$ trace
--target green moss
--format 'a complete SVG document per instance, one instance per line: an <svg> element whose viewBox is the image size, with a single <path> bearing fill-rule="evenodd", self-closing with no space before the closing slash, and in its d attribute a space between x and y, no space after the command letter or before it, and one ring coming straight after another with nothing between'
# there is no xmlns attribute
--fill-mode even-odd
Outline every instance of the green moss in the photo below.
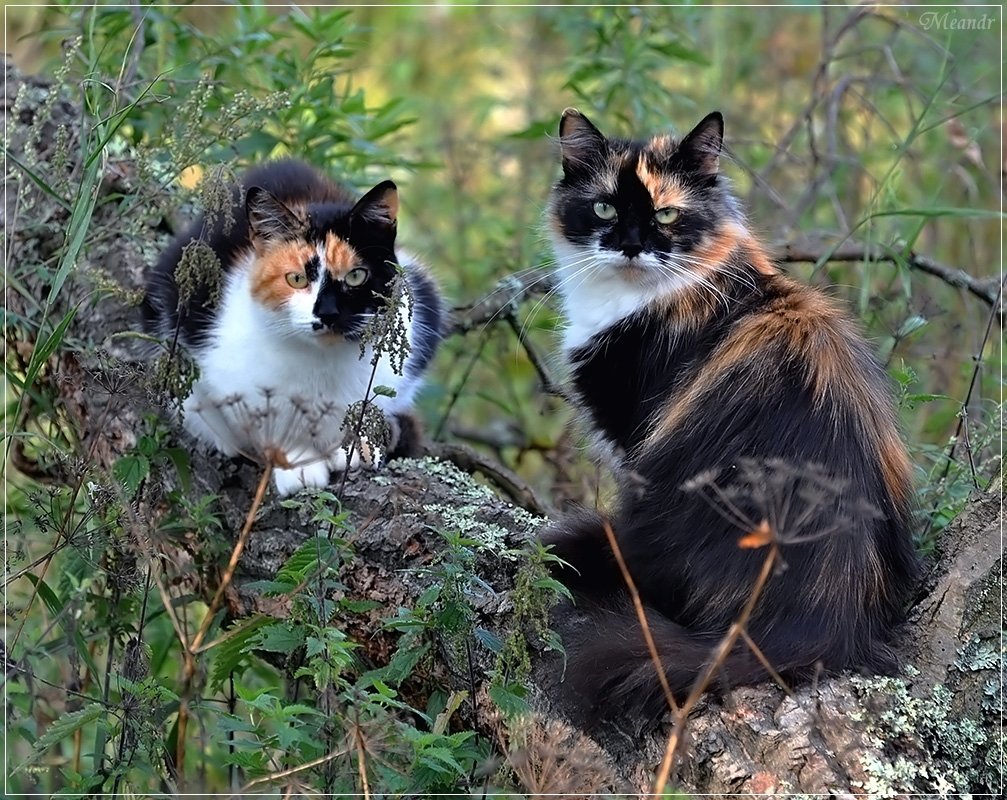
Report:
<svg viewBox="0 0 1007 800"><path fill-rule="evenodd" d="M860 719L866 723L870 743L881 756L871 753L864 757L863 766L868 778L859 786L865 791L880 797L890 797L904 793L970 793L990 791L999 783L999 754L1002 744L996 719L999 709L1000 680L994 676L985 686L982 719L963 718L954 711L952 691L943 684L935 686L926 697L915 697L902 677L854 678L854 685L869 708L883 703L881 714L863 714ZM959 659L980 669L999 669L999 658L989 660L987 650L978 662L971 657L974 648L967 645L959 651Z"/></svg>
<svg viewBox="0 0 1007 800"><path fill-rule="evenodd" d="M432 503L423 508L442 519L444 528L454 530L504 558L515 558L515 553L506 545L511 530L530 536L545 524L546 520L517 507L503 507L501 513L509 517L511 524L505 526L485 519L487 507L494 506L499 508L502 501L489 487L481 484L449 462L430 457L418 459L403 459L392 462L387 469L387 475L375 476L382 485L394 483L397 476L413 471L435 476L451 490L456 502L449 506L442 503Z"/></svg>

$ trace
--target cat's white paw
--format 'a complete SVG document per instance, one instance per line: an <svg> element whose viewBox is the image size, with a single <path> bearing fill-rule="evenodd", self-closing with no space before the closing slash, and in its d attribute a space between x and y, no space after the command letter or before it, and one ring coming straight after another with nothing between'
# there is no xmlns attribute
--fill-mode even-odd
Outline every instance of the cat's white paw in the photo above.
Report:
<svg viewBox="0 0 1007 800"><path fill-rule="evenodd" d="M275 468L273 472L274 484L279 495L284 497L306 488L322 488L328 485L330 476L329 465L324 461L320 460L288 469Z"/></svg>
<svg viewBox="0 0 1007 800"><path fill-rule="evenodd" d="M349 470L355 470L362 467L373 470L380 468L384 462L384 454L381 448L372 444L366 436L362 436L352 448L352 454L348 457L349 445L337 448L329 460L329 466L336 472L345 472L348 466Z"/></svg>

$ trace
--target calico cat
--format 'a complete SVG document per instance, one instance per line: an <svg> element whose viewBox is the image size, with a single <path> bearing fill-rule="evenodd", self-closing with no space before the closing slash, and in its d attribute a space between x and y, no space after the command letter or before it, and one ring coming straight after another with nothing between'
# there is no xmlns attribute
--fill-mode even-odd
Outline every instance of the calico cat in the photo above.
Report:
<svg viewBox="0 0 1007 800"><path fill-rule="evenodd" d="M913 489L886 376L851 320L829 297L780 273L751 232L719 169L724 119L712 112L680 141L665 135L639 142L605 137L587 118L571 108L560 123L563 176L552 192L548 218L558 263L558 287L567 323L563 340L576 406L616 471L621 489L610 525L638 590L672 691L682 699L751 594L767 550L739 546L741 538L766 519L773 525L785 568L770 576L748 623L748 633L778 672L795 679L823 667L887 671L895 664L889 640L907 604L918 567L911 535ZM587 724L634 711L656 716L666 702L599 514L584 511L556 524L542 536L569 566L557 572L574 594L581 621L565 634L568 664L564 687ZM757 682L769 674L747 645L738 644L719 673L720 686Z"/></svg>
<svg viewBox="0 0 1007 800"><path fill-rule="evenodd" d="M281 496L305 487L327 485L331 472L363 464L376 467L383 454L364 440L352 448L352 464L347 464L346 432L342 428L347 409L378 386L394 388L394 397L372 394L374 403L386 414L392 431L389 456L411 448L412 425L406 414L442 336L442 305L436 286L418 263L395 252L398 199L395 183L385 180L358 199L305 163L286 159L255 168L243 177L244 197L234 188L233 226L226 230L223 218L210 226L203 217L169 246L150 275L142 311L146 330L173 345L176 341L191 352L200 374L183 406L184 425L192 434L226 454L273 458L275 485ZM395 354L381 353L374 364L374 347L361 341L369 322L385 309L399 264L408 287L398 311L409 345L404 364L396 364ZM206 285L181 304L176 270L188 245L199 238L217 255L225 273L220 301L212 304Z"/></svg>

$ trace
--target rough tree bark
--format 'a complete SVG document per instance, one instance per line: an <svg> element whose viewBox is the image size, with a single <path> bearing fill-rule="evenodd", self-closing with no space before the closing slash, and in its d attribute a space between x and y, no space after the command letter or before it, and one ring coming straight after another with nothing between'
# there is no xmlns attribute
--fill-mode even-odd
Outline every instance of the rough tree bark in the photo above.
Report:
<svg viewBox="0 0 1007 800"><path fill-rule="evenodd" d="M1002 731L994 725L1000 705L1001 619L1000 609L1002 504L999 482L993 490L972 498L965 512L946 529L904 640L908 672L899 678L825 677L790 694L773 685L740 688L719 699L703 699L689 722L687 748L676 777L681 789L701 793L780 792L822 793L997 792ZM342 487L341 502L350 515L355 557L341 573L348 596L378 601L380 607L341 620L372 663L386 661L395 644L392 635L378 631L382 618L415 601L431 580L419 569L435 560L444 542L434 531L455 530L486 541L476 567L487 588L472 599L480 626L503 634L513 625L512 595L518 562L492 554L524 545L543 521L502 499L451 463L430 458L397 463L379 476L355 475ZM90 460L107 468L132 447L153 399L118 358L129 355L113 335L136 327L135 301L153 243L165 237L150 227L142 239L123 231L117 216L128 205L111 194L134 192L129 162L108 162L94 223L110 233L86 252L59 300L61 310L80 304L67 342L41 377L54 386ZM642 733L612 727L595 733L593 743L555 721L563 712L551 705L548 687L558 665L544 656L535 671L534 703L540 712L533 733L515 737L514 769L535 790L547 749L570 766L565 784L536 787L580 795L592 790L639 791L648 789L664 751L668 727ZM286 557L319 527L305 511L266 498L225 602L234 617L260 612L283 616L283 605L246 588L249 581L273 576ZM261 469L201 452L179 435L193 456L193 492L219 494L226 533L232 538L241 527ZM11 199L3 216L12 259L43 259L57 251L68 213L43 192L28 188L31 225ZM154 542L146 531L135 529L132 536L139 553L173 561L173 578L209 598L220 576L220 554L206 553L203 541ZM25 80L30 98L18 104L11 152L22 157L25 132L35 123L51 126L39 141L52 142L58 124L67 124L71 138L79 126L78 109L63 101L48 109L48 119L33 118L45 100L46 80ZM492 654L473 643L474 669L452 648L445 648L436 680L467 690L474 677L477 697L483 701ZM5 116L9 116L23 81L9 65ZM20 339L25 329L11 325L7 334L24 358L34 343ZM11 197L28 178L23 170L8 163ZM29 313L22 296L7 288L8 311ZM492 727L493 710L481 701L475 723ZM140 502L157 503L158 491L149 491ZM39 273L37 286L26 288L43 293L45 276Z"/></svg>

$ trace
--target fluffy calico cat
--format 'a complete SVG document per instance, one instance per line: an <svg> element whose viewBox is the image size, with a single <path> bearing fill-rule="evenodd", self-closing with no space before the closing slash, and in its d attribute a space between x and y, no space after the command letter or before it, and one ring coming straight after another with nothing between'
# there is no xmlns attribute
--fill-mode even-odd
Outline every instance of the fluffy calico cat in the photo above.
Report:
<svg viewBox="0 0 1007 800"><path fill-rule="evenodd" d="M378 386L394 388L394 397L370 395L387 416L392 430L391 456L410 447L407 412L442 335L442 306L436 287L418 264L395 253L398 194L393 181L381 182L359 199L302 162L290 160L270 163L247 173L241 183L249 188L242 199L235 188L232 226L226 231L223 220L210 227L202 218L170 245L150 275L142 311L146 330L173 344L177 341L192 354L200 374L183 407L184 425L193 435L228 455L271 456L281 464L273 473L279 494L328 483L331 470L340 471L358 464L376 465L382 454L363 442L353 448L353 464L347 464L342 425L348 408ZM359 341L369 322L385 308L398 265L402 266L408 289L398 313L410 346L404 364L395 364L395 354L383 353L373 365L374 348ZM176 272L186 246L198 238L212 248L223 266L224 280L219 303L211 304L206 286L181 305Z"/></svg>
<svg viewBox="0 0 1007 800"><path fill-rule="evenodd" d="M590 430L617 467L621 493L610 524L640 593L672 692L683 698L749 597L768 551L738 546L749 527L768 519L776 533L784 566L770 577L748 623L748 632L774 667L786 676L801 677L817 666L885 671L894 665L889 639L907 604L917 567L910 530L912 506L911 468L900 438L885 374L848 316L829 297L782 274L754 238L719 172L724 119L713 112L680 141L663 135L644 142L607 138L576 110L567 110L560 124L563 175L550 196L549 224L558 260L558 286L567 322L563 342L575 399ZM587 511L556 524L543 537L569 566L558 573L574 593L581 621L564 634L569 658L564 685L588 722L637 710L654 716L666 705L655 670L604 531L602 516ZM738 644L720 671L720 686L759 681L768 673L747 645Z"/></svg>

